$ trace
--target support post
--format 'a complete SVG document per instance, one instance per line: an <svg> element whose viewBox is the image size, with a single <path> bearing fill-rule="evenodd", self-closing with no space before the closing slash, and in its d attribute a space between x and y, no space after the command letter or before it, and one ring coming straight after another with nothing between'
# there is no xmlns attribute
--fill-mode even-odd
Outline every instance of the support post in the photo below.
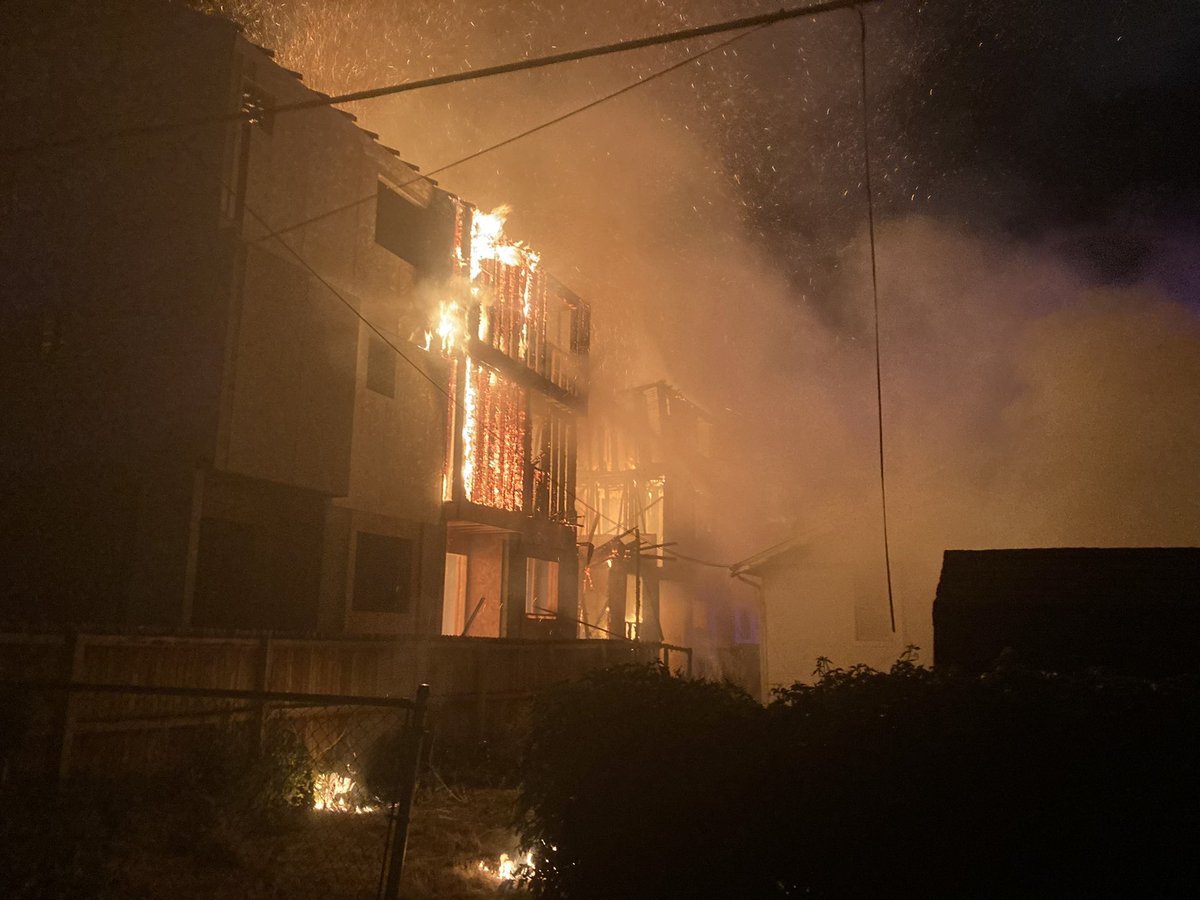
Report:
<svg viewBox="0 0 1200 900"><path fill-rule="evenodd" d="M643 619L642 598L641 553L641 541L640 528L635 527L634 531L635 543L634 577L635 589L635 618L633 626L633 640L640 641L642 636L642 623Z"/></svg>
<svg viewBox="0 0 1200 900"><path fill-rule="evenodd" d="M487 662L487 647L486 643L480 643L475 649L475 712L474 710L476 740L481 744L487 739L487 693L490 672Z"/></svg>
<svg viewBox="0 0 1200 900"><path fill-rule="evenodd" d="M397 900L406 849L414 795L418 780L425 733L425 721L429 703L430 688L428 684L421 684L418 688L410 722L403 741L398 782L399 789L394 808L389 844L386 853L382 900Z"/></svg>
<svg viewBox="0 0 1200 900"><path fill-rule="evenodd" d="M75 725L76 700L72 688L79 679L81 671L85 647L85 637L73 631L65 636L63 648L62 668L65 687L60 707L58 753L54 773L55 784L61 790L68 781L71 767Z"/></svg>
<svg viewBox="0 0 1200 900"><path fill-rule="evenodd" d="M255 690L262 694L268 692L270 685L271 641L269 634L264 634L260 639L257 658ZM255 751L260 754L264 751L265 744L266 730L269 711L266 700L260 700L257 706L254 717L254 724L255 730L252 736Z"/></svg>

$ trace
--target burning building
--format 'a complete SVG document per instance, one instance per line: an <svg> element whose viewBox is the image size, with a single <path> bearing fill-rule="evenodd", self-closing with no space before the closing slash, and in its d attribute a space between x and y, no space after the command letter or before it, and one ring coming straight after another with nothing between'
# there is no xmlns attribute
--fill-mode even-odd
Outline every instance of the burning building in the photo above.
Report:
<svg viewBox="0 0 1200 900"><path fill-rule="evenodd" d="M27 27L5 29L0 48L25 76L5 85L6 139L0 169L5 201L0 260L6 274L0 317L0 592L6 621L270 629L331 633L544 636L574 629L577 572L574 533L575 418L587 403L588 307L547 273L536 252L503 237L503 215L481 213L421 175L342 111L326 106L278 115L274 106L322 99L230 23L167 3L94 5L62 1L52 11L26 3Z"/></svg>
<svg viewBox="0 0 1200 900"><path fill-rule="evenodd" d="M586 410L587 360L590 322L588 306L546 272L537 253L503 237L504 210L486 214L460 201L454 201L453 259L462 299L441 306L438 325L425 339L449 360L450 403L448 408L445 467L442 482L447 545L441 633L451 635L533 637L572 636L577 615L575 525L576 416Z"/></svg>
<svg viewBox="0 0 1200 900"><path fill-rule="evenodd" d="M583 428L580 455L580 514L582 522L580 633L582 637L635 639L692 648L693 674L717 678L728 677L759 695L762 679L759 648L762 617L757 597L731 578L728 568L703 557L715 554L719 517L717 489L726 466L713 448L714 421L709 414L664 381L625 390L610 403L593 411Z"/></svg>

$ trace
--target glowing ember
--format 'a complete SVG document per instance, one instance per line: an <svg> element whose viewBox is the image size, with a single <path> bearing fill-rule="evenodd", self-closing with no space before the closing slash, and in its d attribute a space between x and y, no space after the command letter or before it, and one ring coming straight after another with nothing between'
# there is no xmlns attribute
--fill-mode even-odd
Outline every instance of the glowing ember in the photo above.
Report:
<svg viewBox="0 0 1200 900"><path fill-rule="evenodd" d="M510 210L508 206L499 206L488 215L477 210L472 219L471 242L470 278L472 282L477 280L482 270L482 261L497 258L499 243L503 233L504 225Z"/></svg>
<svg viewBox="0 0 1200 900"><path fill-rule="evenodd" d="M548 276L540 269L540 256L520 243L507 240L503 232L509 208L502 206L488 213L463 206L455 222L459 239L470 221L470 243L459 240L455 250L458 276L469 281L468 293L459 295L459 302L445 302L440 306L437 327L429 330L426 341L462 366L457 375L463 378L461 420L450 410L450 434L456 437L462 450L460 474L464 499L475 504L511 511L523 511L527 500L525 483L529 421L528 396L518 380L472 358L470 346L474 340L547 377L552 354L548 345L546 312ZM455 479L448 465L443 482L443 499L451 498Z"/></svg>
<svg viewBox="0 0 1200 900"><path fill-rule="evenodd" d="M444 354L449 354L455 351L464 340L466 335L465 311L455 302L443 303L439 304L439 317L436 332L440 342L441 349Z"/></svg>
<svg viewBox="0 0 1200 900"><path fill-rule="evenodd" d="M466 362L464 400L463 406L462 445L463 460L462 465L462 476L464 493L469 497L473 495L474 487L475 435L477 426L476 415L476 384L472 374L472 361L468 358Z"/></svg>
<svg viewBox="0 0 1200 900"><path fill-rule="evenodd" d="M489 333L490 325L490 311L487 304L481 303L479 309L479 321L477 334L479 341L486 341ZM473 294L479 294L478 288L473 288Z"/></svg>
<svg viewBox="0 0 1200 900"><path fill-rule="evenodd" d="M518 242L507 241L504 237L504 227L511 209L503 204L488 214L475 210L472 218L471 241L470 280L475 283L482 273L482 262L489 260L496 260L506 266L528 266L531 271L536 269L540 259L540 255Z"/></svg>
<svg viewBox="0 0 1200 900"><path fill-rule="evenodd" d="M362 814L374 812L376 807L359 801L363 799L361 790L351 776L332 772L322 772L314 775L314 790L313 809L317 811Z"/></svg>
<svg viewBox="0 0 1200 900"><path fill-rule="evenodd" d="M477 211L473 214L469 269L472 297L480 301L477 339L491 345L517 360L528 361L530 342L530 322L536 307L544 301L545 277L539 271L540 255L518 242L508 241L504 235L504 227L509 208L502 206L488 214Z"/></svg>
<svg viewBox="0 0 1200 900"><path fill-rule="evenodd" d="M511 857L506 853L501 854L495 867L491 867L481 860L478 864L479 871L499 881L515 881L528 879L534 870L534 864L532 852L527 852L523 859L516 857Z"/></svg>

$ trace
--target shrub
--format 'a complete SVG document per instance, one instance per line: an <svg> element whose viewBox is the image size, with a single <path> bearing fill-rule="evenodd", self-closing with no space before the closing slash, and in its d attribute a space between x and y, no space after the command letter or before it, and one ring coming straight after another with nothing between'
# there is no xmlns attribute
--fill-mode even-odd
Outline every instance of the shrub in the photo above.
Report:
<svg viewBox="0 0 1200 900"><path fill-rule="evenodd" d="M1200 869L1189 844L1200 823L1200 783L1194 769L1200 745L1200 685L1195 679L1156 682L1088 673L1067 676L1003 667L979 677L920 667L910 652L885 673L861 666L843 670L821 663L817 684L786 687L765 710L731 686L678 679L658 669L632 668L599 673L548 693L535 707L520 796L524 839L540 856L532 887L542 897L1016 897L1048 894L1190 896Z"/></svg>
<svg viewBox="0 0 1200 900"><path fill-rule="evenodd" d="M737 686L675 677L661 667L626 667L593 673L544 694L534 705L518 803L522 839L535 848L538 861L532 888L541 895L583 898L700 896L717 885L740 885L746 855L753 851L745 805L754 776L761 708Z"/></svg>
<svg viewBox="0 0 1200 900"><path fill-rule="evenodd" d="M312 757L302 737L290 728L271 722L264 735L261 753L256 754L239 786L252 814L267 821L277 821L311 809L314 797L314 777Z"/></svg>
<svg viewBox="0 0 1200 900"><path fill-rule="evenodd" d="M768 831L767 858L787 892L822 897L952 897L1036 895L1066 889L1084 895L1109 892L1119 885L1138 893L1152 887L1159 896L1182 894L1183 872L1196 868L1182 838L1197 825L1197 781L1193 771L1197 740L1196 688L1088 673L1066 676L1005 667L979 677L921 668L906 656L886 674L865 668L826 670L815 686L797 685L778 693L769 713L772 754L769 815L789 826Z"/></svg>

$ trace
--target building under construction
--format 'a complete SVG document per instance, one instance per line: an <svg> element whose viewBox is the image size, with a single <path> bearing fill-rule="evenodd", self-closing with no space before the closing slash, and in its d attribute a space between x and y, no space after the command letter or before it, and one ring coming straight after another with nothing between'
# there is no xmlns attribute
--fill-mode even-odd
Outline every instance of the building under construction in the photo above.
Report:
<svg viewBox="0 0 1200 900"><path fill-rule="evenodd" d="M719 543L714 526L721 520L715 496L724 466L714 447L714 422L709 414L669 384L658 382L626 390L594 407L582 429L579 483L581 525L580 632L584 637L640 640L690 648L693 674L733 680L760 694L763 676L759 651L762 616L757 594L733 579L727 567L693 555L711 553Z"/></svg>

